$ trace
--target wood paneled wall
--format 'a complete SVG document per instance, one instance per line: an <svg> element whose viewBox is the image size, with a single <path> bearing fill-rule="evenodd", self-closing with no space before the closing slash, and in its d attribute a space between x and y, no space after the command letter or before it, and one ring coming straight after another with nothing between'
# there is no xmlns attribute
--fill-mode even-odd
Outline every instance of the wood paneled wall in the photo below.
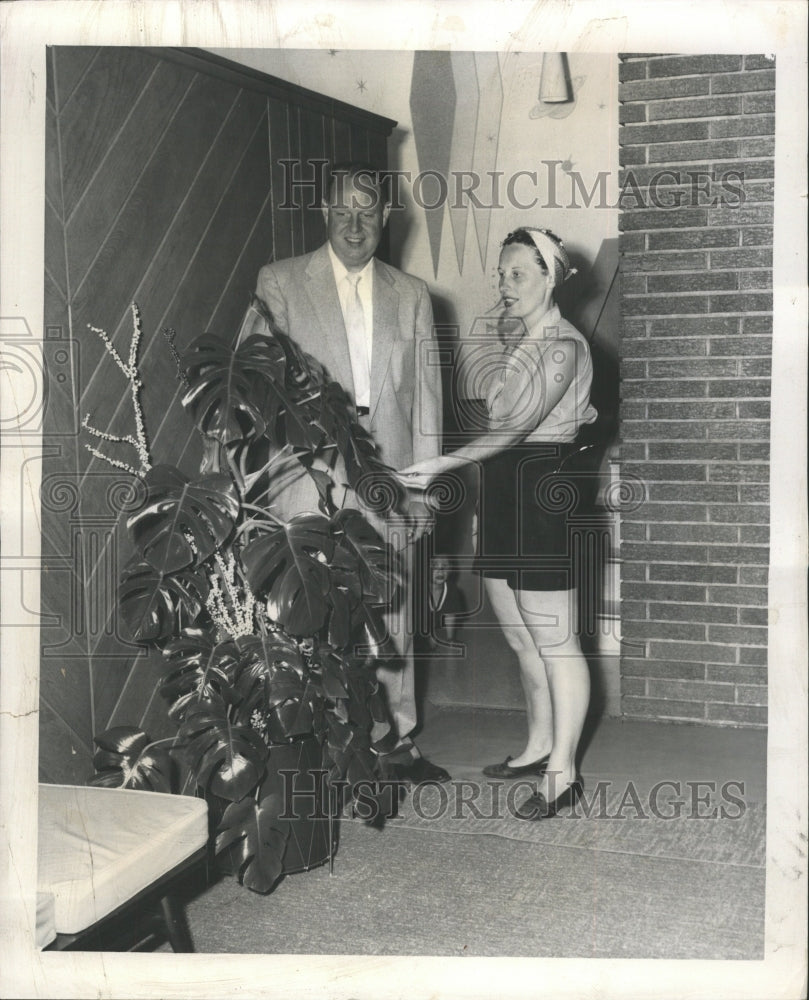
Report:
<svg viewBox="0 0 809 1000"><path fill-rule="evenodd" d="M199 443L180 404L181 389L162 329L174 328L180 352L203 331L234 339L258 271L265 262L313 250L325 237L319 209L282 208L293 199L280 160L369 159L384 166L391 122L196 51L55 46L48 52L45 278L46 411L42 503L42 596L40 780L83 783L92 771L93 735L113 725L136 724L159 736L166 728L164 705L154 694L158 657L119 638L115 610L116 580L129 552L118 518L131 500L137 479L94 458L84 447L89 442L128 463L137 464L129 446L93 441L80 423L88 413L94 426L119 436L134 433L126 380L89 325L104 329L125 360L132 331L131 302L139 303L143 332L140 349L142 400L153 461L179 463L189 476L198 469Z"/></svg>

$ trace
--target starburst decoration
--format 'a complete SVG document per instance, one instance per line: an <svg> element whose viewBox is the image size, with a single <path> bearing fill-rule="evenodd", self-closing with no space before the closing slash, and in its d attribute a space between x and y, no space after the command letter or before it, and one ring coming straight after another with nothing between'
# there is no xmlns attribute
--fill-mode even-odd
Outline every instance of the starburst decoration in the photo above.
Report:
<svg viewBox="0 0 809 1000"><path fill-rule="evenodd" d="M361 92L365 92L367 88L367 84L363 79L359 79L356 83L357 89Z"/></svg>
<svg viewBox="0 0 809 1000"><path fill-rule="evenodd" d="M337 49L329 49L328 51L328 55L332 57L336 55L338 51Z"/></svg>

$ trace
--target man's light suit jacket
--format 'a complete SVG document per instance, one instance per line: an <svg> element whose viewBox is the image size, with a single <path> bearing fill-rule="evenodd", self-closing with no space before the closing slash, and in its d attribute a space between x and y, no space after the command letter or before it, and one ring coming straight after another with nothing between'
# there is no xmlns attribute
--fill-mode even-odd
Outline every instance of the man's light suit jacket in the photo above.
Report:
<svg viewBox="0 0 809 1000"><path fill-rule="evenodd" d="M433 334L432 309L426 283L375 259L373 286L373 334L369 415L360 421L376 442L382 461L397 470L440 453L442 414L441 374ZM260 269L256 295L266 304L278 328L323 365L331 379L340 383L353 401L354 387L348 342L327 243L312 253L275 262ZM305 511L318 511L318 493L310 477L303 470L276 500L275 509L284 519ZM253 325L247 320L240 338L260 330L255 312ZM334 497L337 505L357 503L352 494L344 498Z"/></svg>

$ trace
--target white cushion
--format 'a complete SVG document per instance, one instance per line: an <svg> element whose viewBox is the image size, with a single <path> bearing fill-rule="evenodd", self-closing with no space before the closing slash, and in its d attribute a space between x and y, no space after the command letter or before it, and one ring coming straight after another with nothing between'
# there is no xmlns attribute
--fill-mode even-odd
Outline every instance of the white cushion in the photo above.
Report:
<svg viewBox="0 0 809 1000"><path fill-rule="evenodd" d="M57 933L74 934L92 925L192 855L206 843L208 835L207 804L203 799L153 792L92 787L39 784L38 891L54 895L54 920Z"/></svg>

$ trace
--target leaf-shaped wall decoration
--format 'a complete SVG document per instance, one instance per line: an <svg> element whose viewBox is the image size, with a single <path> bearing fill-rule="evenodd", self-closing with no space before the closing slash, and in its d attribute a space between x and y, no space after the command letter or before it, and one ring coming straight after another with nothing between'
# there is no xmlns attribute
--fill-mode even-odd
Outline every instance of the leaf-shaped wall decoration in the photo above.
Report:
<svg viewBox="0 0 809 1000"><path fill-rule="evenodd" d="M173 640L163 649L164 665L164 675L160 685L160 693L169 703L168 715L172 720L181 722L192 704L208 700L214 695L226 702L233 702L236 697L233 685L239 660L239 651L233 641L217 642L214 636L200 629L185 629L178 638Z"/></svg>
<svg viewBox="0 0 809 1000"><path fill-rule="evenodd" d="M273 616L290 635L311 636L317 633L324 624L329 606L327 600L330 587L329 564L335 549L330 523L324 516L307 514L294 517L290 522L255 539L246 545L242 553L242 561L250 587L255 594L266 596Z"/></svg>
<svg viewBox="0 0 809 1000"><path fill-rule="evenodd" d="M143 642L158 642L171 636L176 631L176 613L179 607L184 609L190 621L194 621L200 613L209 591L209 582L204 572L197 567L188 567L174 574L163 574L147 562L135 558L124 568L118 590L118 604L123 630L131 640Z"/></svg>
<svg viewBox="0 0 809 1000"><path fill-rule="evenodd" d="M179 731L179 739L183 746L183 754L193 771L197 782L215 795L233 802L239 801L258 784L264 774L267 748L259 735L250 727L234 725L230 720L223 702L213 698L191 706Z"/></svg>
<svg viewBox="0 0 809 1000"><path fill-rule="evenodd" d="M157 570L164 573L170 573L190 565L196 560L203 561L228 538L239 512L238 494L229 476L221 473L209 474L191 483L175 466L159 465L149 470L144 479L146 490L145 502L127 521L128 529L140 556Z"/></svg>

